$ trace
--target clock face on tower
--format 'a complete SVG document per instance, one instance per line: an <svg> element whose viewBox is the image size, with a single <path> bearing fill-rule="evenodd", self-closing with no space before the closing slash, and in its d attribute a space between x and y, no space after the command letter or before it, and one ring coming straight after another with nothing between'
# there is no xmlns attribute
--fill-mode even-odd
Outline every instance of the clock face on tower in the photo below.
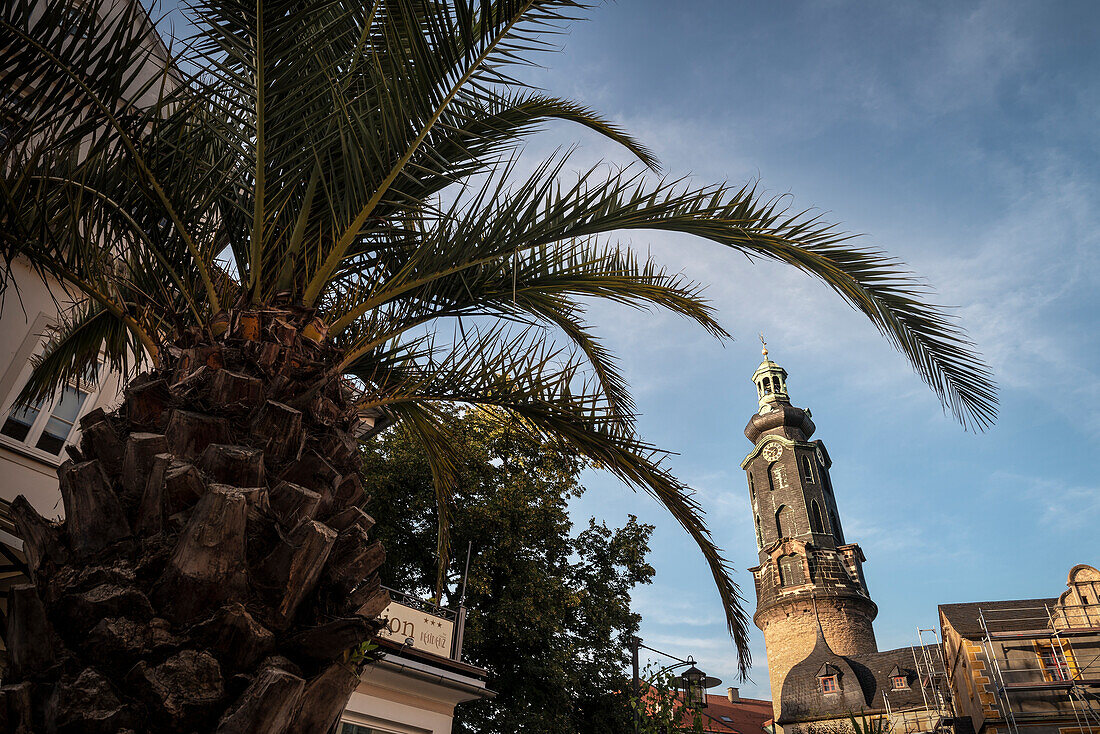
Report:
<svg viewBox="0 0 1100 734"><path fill-rule="evenodd" d="M763 448L761 454L764 459L770 462L778 459L782 454L783 448L781 444L773 441Z"/></svg>

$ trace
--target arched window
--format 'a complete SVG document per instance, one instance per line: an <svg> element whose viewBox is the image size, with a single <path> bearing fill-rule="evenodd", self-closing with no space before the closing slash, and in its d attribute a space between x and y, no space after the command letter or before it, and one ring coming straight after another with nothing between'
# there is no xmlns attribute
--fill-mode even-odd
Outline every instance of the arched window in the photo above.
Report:
<svg viewBox="0 0 1100 734"><path fill-rule="evenodd" d="M832 532L838 543L843 544L844 541L842 529L835 511L830 511L830 518L832 522Z"/></svg>
<svg viewBox="0 0 1100 734"><path fill-rule="evenodd" d="M758 549L763 547L763 542L762 533L759 515L756 515L755 518L756 536L758 545Z"/></svg>
<svg viewBox="0 0 1100 734"><path fill-rule="evenodd" d="M795 555L786 555L778 559L778 567L780 586L790 586L804 583L801 559Z"/></svg>
<svg viewBox="0 0 1100 734"><path fill-rule="evenodd" d="M814 481L814 477L809 456L802 455L801 461L803 477L806 482L813 483Z"/></svg>
<svg viewBox="0 0 1100 734"><path fill-rule="evenodd" d="M782 466L779 462L773 462L769 467L768 472L770 489L773 491L777 489L783 489L787 487Z"/></svg>
<svg viewBox="0 0 1100 734"><path fill-rule="evenodd" d="M811 500L810 513L811 531L817 533L823 533L824 531L822 516L818 502L815 500Z"/></svg>
<svg viewBox="0 0 1100 734"><path fill-rule="evenodd" d="M755 493L754 478L753 474L749 471L748 477L750 493L750 498L754 503L756 498Z"/></svg>
<svg viewBox="0 0 1100 734"><path fill-rule="evenodd" d="M794 532L793 512L790 507L783 505L777 510L775 517L777 533L779 538L793 536Z"/></svg>

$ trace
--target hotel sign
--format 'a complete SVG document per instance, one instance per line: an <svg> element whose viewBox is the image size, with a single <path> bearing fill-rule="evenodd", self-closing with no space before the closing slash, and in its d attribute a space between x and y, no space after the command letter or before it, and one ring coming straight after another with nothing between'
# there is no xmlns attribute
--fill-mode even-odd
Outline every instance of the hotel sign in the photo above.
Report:
<svg viewBox="0 0 1100 734"><path fill-rule="evenodd" d="M399 644L407 644L413 648L447 658L451 657L452 643L454 635L454 622L396 602L391 602L381 614L384 625L377 635Z"/></svg>

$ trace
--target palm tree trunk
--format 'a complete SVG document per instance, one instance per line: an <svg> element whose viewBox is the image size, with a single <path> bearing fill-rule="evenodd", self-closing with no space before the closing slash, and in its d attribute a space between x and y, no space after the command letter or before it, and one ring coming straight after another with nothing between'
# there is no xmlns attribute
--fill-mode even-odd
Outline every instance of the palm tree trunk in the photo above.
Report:
<svg viewBox="0 0 1100 734"><path fill-rule="evenodd" d="M324 327L310 311L281 308L231 313L219 338L183 334L161 368L133 379L115 413L94 412L81 419L82 438L58 473L66 518L61 524L44 520L22 496L13 503L13 515L24 543L32 583L14 588L5 635L12 667L0 692L0 730L15 732L188 732L317 734L331 728L358 682L364 659L361 646L378 630L377 616L389 601L377 579L385 551L367 535L374 522L359 508L363 500L355 433L356 416L339 377L332 376L339 352L324 339Z"/></svg>

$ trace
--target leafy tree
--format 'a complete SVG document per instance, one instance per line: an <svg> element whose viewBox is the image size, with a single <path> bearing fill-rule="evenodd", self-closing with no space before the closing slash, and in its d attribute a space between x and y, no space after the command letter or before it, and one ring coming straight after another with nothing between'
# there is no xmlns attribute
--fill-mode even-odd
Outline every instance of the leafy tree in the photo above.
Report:
<svg viewBox="0 0 1100 734"><path fill-rule="evenodd" d="M638 734L700 734L704 732L704 715L701 710L686 703L683 693L677 686L677 676L673 672L664 670L651 662L641 673L642 682L636 695L632 698L632 705L638 712Z"/></svg>
<svg viewBox="0 0 1100 734"><path fill-rule="evenodd" d="M744 671L749 663L745 618L729 565L715 547L691 493L663 464L663 454L636 433L631 395L612 355L585 322L583 304L589 297L678 313L718 337L726 337L696 285L615 244L617 231L657 229L692 234L751 257L782 261L820 279L870 319L964 424L983 426L994 417L996 398L988 373L951 317L923 300L925 287L893 259L751 187L703 186L653 177L659 166L647 147L578 103L532 91L514 78L586 4L572 0L254 0L192 0L185 4L196 34L166 50L137 4L56 0L11 0L0 5L0 116L8 130L0 141L0 261L9 286L17 260L76 302L38 361L22 398L30 403L94 369L101 354L117 369L140 361L150 370L132 381L119 413L87 420L78 461L61 473L67 521L49 526L24 503L17 512L36 588L25 591L17 623L44 630L43 614L60 634L53 657L15 673L11 681L35 680L39 692L81 690L103 704L96 721L191 731L234 711L238 723L267 708L249 702L276 689L290 731L322 730L342 702L315 694L355 685L332 626L329 648L300 644L306 631L356 615L364 621L350 638L367 639L369 628L370 594L365 540L346 527L330 549L328 521L357 502L349 440L358 416L384 414L413 430L430 458L441 506L456 483L440 406L463 403L496 406L533 436L566 442L573 453L657 498L698 544L716 582ZM617 142L643 166L614 171L601 164L566 177L567 155L519 167L521 140L553 119L573 120ZM144 598L178 647L168 661L152 643L127 636L109 607L72 604L95 579L76 568L122 564L111 580ZM264 516L265 500L288 477L321 495L313 526ZM239 660L220 632L227 620L272 642L292 666L260 668L265 657ZM159 476L157 455L174 482L197 462L217 491L145 489L142 478ZM91 731L89 706L46 707L43 694L29 704L35 715ZM88 629L109 626L120 650L113 668L87 647ZM203 561L207 530L220 537L223 563ZM290 532L314 557L309 563L277 543ZM444 511L437 541L441 556L449 546ZM291 573L298 574L292 599L278 597ZM174 686L176 678L208 683L201 691ZM145 688L121 681L137 665ZM249 495L223 487L262 488Z"/></svg>
<svg viewBox="0 0 1100 734"><path fill-rule="evenodd" d="M629 637L636 634L639 618L629 608L629 593L636 584L648 583L654 571L645 561L651 527L637 522L632 515L624 527L613 530L592 520L584 530L573 535L566 502L584 491L577 478L584 462L557 446L534 440L528 432L508 425L490 410L480 409L449 416L447 423L454 453L460 460L451 521L452 538L458 548L474 548L466 590L469 611L463 659L490 671L489 687L498 692L498 698L464 704L456 710L455 731L485 734L528 732L566 733L632 732L627 675ZM402 426L382 436L365 450L364 478L373 496L367 507L376 520L389 557L381 575L389 586L422 594L433 593L438 559L435 552L436 506L430 463L412 432ZM445 570L444 605L458 607L465 557L455 557Z"/></svg>

